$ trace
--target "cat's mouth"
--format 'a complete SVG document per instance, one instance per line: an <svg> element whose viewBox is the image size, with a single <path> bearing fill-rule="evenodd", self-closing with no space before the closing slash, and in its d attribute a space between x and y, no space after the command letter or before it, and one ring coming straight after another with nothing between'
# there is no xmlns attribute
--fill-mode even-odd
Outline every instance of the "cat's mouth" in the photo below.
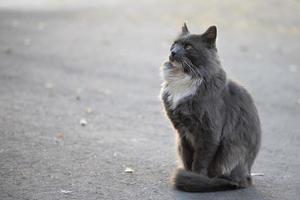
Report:
<svg viewBox="0 0 300 200"><path fill-rule="evenodd" d="M173 71L181 71L185 73L189 73L188 69L183 66L183 63L175 60L172 61L168 60L170 61L166 61L164 64L165 69L167 69Z"/></svg>
<svg viewBox="0 0 300 200"><path fill-rule="evenodd" d="M164 66L170 69L178 68L176 69L181 68L182 68L182 64L180 62L176 61L172 60L174 61L166 61L164 64Z"/></svg>
<svg viewBox="0 0 300 200"><path fill-rule="evenodd" d="M172 61L170 62L173 67L180 68L182 67L182 64L180 62L176 61Z"/></svg>

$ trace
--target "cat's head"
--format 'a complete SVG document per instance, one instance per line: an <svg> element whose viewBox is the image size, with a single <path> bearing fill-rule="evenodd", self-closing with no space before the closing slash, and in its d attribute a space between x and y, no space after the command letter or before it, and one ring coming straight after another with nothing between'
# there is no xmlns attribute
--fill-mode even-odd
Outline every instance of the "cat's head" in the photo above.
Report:
<svg viewBox="0 0 300 200"><path fill-rule="evenodd" d="M217 30L216 26L210 26L204 33L200 34L191 34L188 29L185 23L182 27L181 33L179 35L175 40L172 45L170 49L170 53L169 60L171 64L175 67L179 67L183 69L187 73L191 75L196 76L204 70L206 71L209 68L214 68L214 65L219 63L217 55L216 40L217 34Z"/></svg>

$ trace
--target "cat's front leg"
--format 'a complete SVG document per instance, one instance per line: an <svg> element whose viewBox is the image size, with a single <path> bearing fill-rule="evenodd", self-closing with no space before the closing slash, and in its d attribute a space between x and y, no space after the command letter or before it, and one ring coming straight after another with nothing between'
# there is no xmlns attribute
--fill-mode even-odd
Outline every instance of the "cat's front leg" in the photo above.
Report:
<svg viewBox="0 0 300 200"><path fill-rule="evenodd" d="M229 140L223 140L218 148L218 152L214 157L213 161L210 164L208 172L209 177L214 177L221 176L226 174L230 174L233 169L240 163L243 163L241 158L245 158L247 153L246 148L237 142L232 142L232 140L228 141Z"/></svg>
<svg viewBox="0 0 300 200"><path fill-rule="evenodd" d="M201 145L201 146L196 148L193 156L192 171L198 173L208 176L208 168L217 150L217 147L219 147L215 144L210 144L210 146L206 145Z"/></svg>
<svg viewBox="0 0 300 200"><path fill-rule="evenodd" d="M193 172L205 175L206 177L208 173L207 172L208 167L206 163L205 162L204 163L202 158L199 157L201 157L199 152L197 151L196 151L193 157L192 170Z"/></svg>
<svg viewBox="0 0 300 200"><path fill-rule="evenodd" d="M181 137L183 138L178 139L178 153L182 161L183 165L186 170L190 171L192 170L193 156L194 153L192 148L188 141L187 141L185 137Z"/></svg>

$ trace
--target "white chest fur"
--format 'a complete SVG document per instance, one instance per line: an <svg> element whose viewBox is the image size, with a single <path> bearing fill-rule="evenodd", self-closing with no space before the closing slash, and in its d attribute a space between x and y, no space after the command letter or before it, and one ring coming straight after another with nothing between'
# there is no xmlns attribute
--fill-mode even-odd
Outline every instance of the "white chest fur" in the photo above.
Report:
<svg viewBox="0 0 300 200"><path fill-rule="evenodd" d="M171 108L174 109L182 99L188 96L193 95L194 95L197 89L201 83L201 81L194 79L189 75L185 73L180 70L168 69L163 69L162 74L163 77L165 81L163 85L163 90L169 93L168 101L171 103Z"/></svg>

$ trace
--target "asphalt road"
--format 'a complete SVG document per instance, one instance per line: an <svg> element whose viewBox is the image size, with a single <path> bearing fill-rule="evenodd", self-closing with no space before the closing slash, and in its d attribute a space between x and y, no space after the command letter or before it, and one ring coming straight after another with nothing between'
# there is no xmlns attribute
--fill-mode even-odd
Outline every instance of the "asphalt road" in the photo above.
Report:
<svg viewBox="0 0 300 200"><path fill-rule="evenodd" d="M6 200L101 199L174 199L178 200L203 199L256 199L280 199L293 200L300 199L300 65L300 2L296 0L250 1L242 3L238 0L228 1L139 1L135 0L102 2L94 1L88 5L83 1L51 1L44 0L39 3L26 4L0 1L0 200ZM248 189L222 192L198 194L180 192L173 189L169 182L169 177L177 165L174 132L164 114L158 97L160 88L159 66L167 57L170 44L178 32L183 21L187 21L192 32L201 32L210 25L214 24L218 26L218 46L221 59L229 77L239 80L252 94L257 104L263 127L263 139L262 148L253 171L265 174L255 178L255 186ZM125 173L126 168L131 168L134 173ZM82 118L87 122L86 126L81 126Z"/></svg>

